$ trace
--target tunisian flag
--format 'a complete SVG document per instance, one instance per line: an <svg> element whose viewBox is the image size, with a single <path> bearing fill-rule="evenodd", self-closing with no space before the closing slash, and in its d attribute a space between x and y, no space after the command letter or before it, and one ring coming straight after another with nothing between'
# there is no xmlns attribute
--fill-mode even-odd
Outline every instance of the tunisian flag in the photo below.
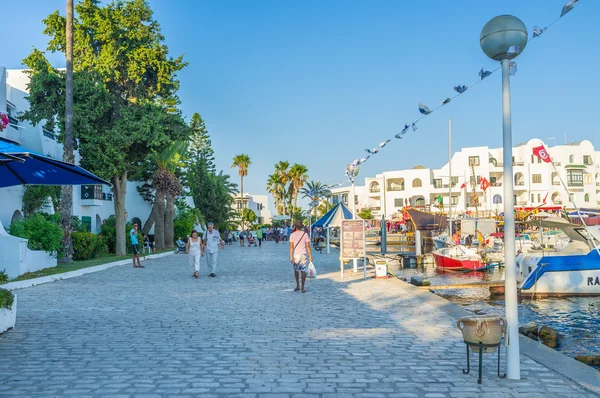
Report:
<svg viewBox="0 0 600 398"><path fill-rule="evenodd" d="M484 177L480 177L480 188L485 192L491 185L489 181Z"/></svg>
<svg viewBox="0 0 600 398"><path fill-rule="evenodd" d="M467 187L467 183L465 181L461 186L460 188L463 189Z"/></svg>
<svg viewBox="0 0 600 398"><path fill-rule="evenodd" d="M543 145L536 147L533 148L533 154L537 157L543 160L544 162L549 163L551 162L551 159L547 151Z"/></svg>

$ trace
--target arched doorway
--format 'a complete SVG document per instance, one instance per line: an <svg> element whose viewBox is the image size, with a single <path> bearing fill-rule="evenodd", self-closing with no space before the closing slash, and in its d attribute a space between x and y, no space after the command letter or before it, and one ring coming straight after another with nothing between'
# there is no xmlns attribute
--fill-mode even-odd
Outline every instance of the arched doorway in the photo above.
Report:
<svg viewBox="0 0 600 398"><path fill-rule="evenodd" d="M494 204L498 204L502 203L502 199L501 195L497 194L493 196L493 202Z"/></svg>
<svg viewBox="0 0 600 398"><path fill-rule="evenodd" d="M97 213L95 219L96 223L95 227L96 233L100 233L101 229L102 222L101 218Z"/></svg>
<svg viewBox="0 0 600 398"><path fill-rule="evenodd" d="M15 210L12 216L11 220L11 224L15 221L23 218L23 215L20 210Z"/></svg>

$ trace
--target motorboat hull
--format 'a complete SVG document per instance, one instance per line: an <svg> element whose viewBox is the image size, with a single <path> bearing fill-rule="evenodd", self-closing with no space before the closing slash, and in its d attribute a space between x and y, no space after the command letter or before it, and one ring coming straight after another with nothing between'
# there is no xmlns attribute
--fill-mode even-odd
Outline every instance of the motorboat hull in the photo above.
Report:
<svg viewBox="0 0 600 398"><path fill-rule="evenodd" d="M519 273L526 276L521 286L521 295L527 296L600 296L600 256L596 250L592 250L586 255L524 256L519 263Z"/></svg>
<svg viewBox="0 0 600 398"><path fill-rule="evenodd" d="M457 246L451 248L441 249L432 252L435 262L437 267L447 270L460 271L472 271L481 269L485 267L481 260L481 257L475 253L471 249L467 249Z"/></svg>

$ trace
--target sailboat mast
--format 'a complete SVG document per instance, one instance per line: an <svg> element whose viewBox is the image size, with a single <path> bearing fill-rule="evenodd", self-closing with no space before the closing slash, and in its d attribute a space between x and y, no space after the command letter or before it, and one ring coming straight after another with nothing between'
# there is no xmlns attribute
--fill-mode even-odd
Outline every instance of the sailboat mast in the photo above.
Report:
<svg viewBox="0 0 600 398"><path fill-rule="evenodd" d="M448 119L449 133L449 150L448 154L449 158L449 185L448 183L449 191L448 209L449 231L449 235L451 236L453 232L452 225L451 211L452 207L452 169L451 165L452 153L452 119Z"/></svg>

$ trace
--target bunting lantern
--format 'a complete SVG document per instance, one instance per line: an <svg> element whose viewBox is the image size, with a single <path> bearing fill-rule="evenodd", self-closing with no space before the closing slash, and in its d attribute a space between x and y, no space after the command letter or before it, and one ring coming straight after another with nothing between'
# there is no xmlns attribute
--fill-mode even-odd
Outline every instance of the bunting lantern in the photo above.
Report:
<svg viewBox="0 0 600 398"><path fill-rule="evenodd" d="M491 75L493 73L491 72L486 70L485 72L483 68L482 67L479 73L480 79L482 80Z"/></svg>
<svg viewBox="0 0 600 398"><path fill-rule="evenodd" d="M428 115L432 112L427 106L422 103L419 103L418 108L420 112L424 115Z"/></svg>
<svg viewBox="0 0 600 398"><path fill-rule="evenodd" d="M470 88L472 88L486 78L498 71L502 67L498 66L497 68L491 71L481 68L478 74L479 79L469 86L465 85L461 85L453 86L453 90L457 93L452 97L447 97L436 107L431 109L422 102L418 102L418 110L422 116L411 123L406 123L400 133L395 134L393 138L400 139L411 129L414 133L418 130L417 123L440 108L448 104L457 97L464 94ZM346 175L353 180L357 173L355 173L358 165L363 164L373 155L378 153L382 149L392 140L387 139L379 143L379 148L364 149L369 155L355 160L346 167ZM541 28L537 25L533 26L532 36L528 41L539 38L546 30L581 3L581 0L569 0L563 7L560 16L545 27ZM517 55L522 51L521 47L515 45L508 48L507 55ZM511 76L515 76L517 72L517 64L513 61L509 61L509 72ZM542 155L546 154L547 158L544 158L537 154L535 155L550 163L549 157L542 146L540 150ZM489 181L485 180L485 184L481 180L482 186L489 184ZM466 181L461 187L461 189L467 187Z"/></svg>
<svg viewBox="0 0 600 398"><path fill-rule="evenodd" d="M380 148L384 148L389 142L392 142L390 141L392 140L388 139L384 141L379 144Z"/></svg>
<svg viewBox="0 0 600 398"><path fill-rule="evenodd" d="M579 0L570 0L569 2L564 5L561 12L560 17L562 17L573 9L575 5Z"/></svg>
<svg viewBox="0 0 600 398"><path fill-rule="evenodd" d="M546 27L542 29L538 26L536 24L533 29L533 38L540 37L547 29L547 27Z"/></svg>

